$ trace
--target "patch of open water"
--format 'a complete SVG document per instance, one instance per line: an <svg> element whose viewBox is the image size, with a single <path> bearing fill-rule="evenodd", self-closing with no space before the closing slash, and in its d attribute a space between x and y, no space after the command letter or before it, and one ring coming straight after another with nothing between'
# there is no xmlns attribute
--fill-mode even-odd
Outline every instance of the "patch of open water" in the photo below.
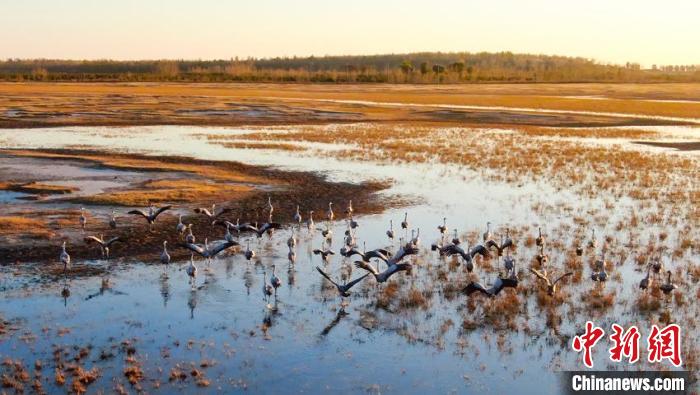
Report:
<svg viewBox="0 0 700 395"><path fill-rule="evenodd" d="M510 393L514 387L522 394L556 393L559 381L555 371L581 368L580 357L571 350L566 340L582 328L586 317L575 315L563 322L556 333L547 327L544 315L532 297L526 299L525 314L530 333L495 331L488 327L463 330L466 295L450 300L436 294L428 309L389 311L375 307L375 285L368 280L358 287L347 309L348 315L338 319L339 301L335 293L322 289L324 283L313 267L323 263L310 251L321 244L319 232L300 231L297 263L291 267L286 259L288 231L276 232L272 239L252 240L260 260L252 264L239 255L215 259L206 273L204 261L196 262L200 269L196 291L189 288L183 262L173 263L166 281L155 250L152 262L123 262L109 276L111 290L100 290L101 278L75 279L37 284L3 266L3 289L0 312L7 318L20 319L25 329L38 337L28 344L20 340L20 332L0 341L0 355L32 361L37 358L50 359L53 345L91 345L95 348L86 367L99 366L103 377L89 389L110 388L113 380L121 381L125 355L118 352L120 341L132 338L147 377L158 377L164 385L155 389L144 383L149 392L168 393L182 384L166 382L171 366L213 358L215 365L204 370L212 385L197 392L240 391L240 378L252 392L350 392L415 393L430 392L485 393ZM228 148L200 137L206 133L245 133L242 129L164 126L130 128L122 135L114 128L31 129L18 134L0 130L11 148L58 148L76 144L102 149L160 155L182 155L215 160L232 160L293 170L320 171L337 181L388 180L392 187L384 193L401 195L417 202L411 207L359 218L358 241L372 248L390 244L384 234L391 218L396 232L406 210L412 227L420 228L424 247L437 239L436 227L446 214L449 228L482 232L488 220L499 230L512 225L543 226L545 232L561 223L572 223L572 217L562 214L544 218L532 210L534 203L569 204L580 214L598 208L609 214L608 226L598 234L614 232L614 224L636 206L630 199L621 199L606 209L601 199L583 199L568 191L555 189L544 180L513 185L489 180L486 174L453 165L433 164L387 164L313 156L306 153ZM629 263L615 267L622 274L622 282L610 281L605 287L618 293L616 305L595 319L604 327L613 322L647 327L645 321L631 307L641 273ZM273 264L284 285L278 290L276 311L268 308L261 293L263 270L269 274ZM421 254L419 267L411 277L398 277L402 288L421 285L431 267L444 264L432 254ZM583 283L567 285L572 298L581 298L592 289L586 265ZM520 244L516 256L524 278L526 263L537 251ZM333 225L335 250L341 246L345 224L340 220ZM325 268L336 278L345 262L336 255ZM605 348L599 348L594 355L597 368L609 365ZM99 351L115 345L116 357L99 362ZM550 250L553 267L561 267L564 255ZM489 285L496 276L478 271L479 279ZM437 328L450 320L453 324L439 337ZM68 299L60 296L64 286L71 290ZM450 276L464 276L463 266ZM693 304L687 314L698 309ZM346 202L335 202L341 209ZM291 217L292 213L274 213Z"/></svg>

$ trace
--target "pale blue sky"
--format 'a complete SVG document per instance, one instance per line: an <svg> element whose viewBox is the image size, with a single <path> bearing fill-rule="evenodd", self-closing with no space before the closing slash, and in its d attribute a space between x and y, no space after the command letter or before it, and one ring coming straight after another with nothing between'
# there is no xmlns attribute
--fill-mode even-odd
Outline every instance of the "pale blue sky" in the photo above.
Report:
<svg viewBox="0 0 700 395"><path fill-rule="evenodd" d="M117 1L71 0L0 0L0 58L14 57L139 59L172 58L204 59L255 56L393 53L423 51L509 51L581 56L608 62L636 61L648 66L652 64L700 64L700 0L591 0L585 1L539 0L530 1L502 0L475 1L469 0L416 1L380 0L331 1L315 0L282 1L278 0L228 1L221 0Z"/></svg>

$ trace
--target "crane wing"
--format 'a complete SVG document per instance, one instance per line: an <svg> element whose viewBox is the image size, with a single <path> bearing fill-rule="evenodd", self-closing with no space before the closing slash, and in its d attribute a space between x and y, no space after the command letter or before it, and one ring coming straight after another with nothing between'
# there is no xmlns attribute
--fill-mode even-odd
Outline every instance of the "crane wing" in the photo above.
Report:
<svg viewBox="0 0 700 395"><path fill-rule="evenodd" d="M195 208L194 211L195 213L207 215L205 216L209 217L213 217L212 213L207 209L205 208Z"/></svg>
<svg viewBox="0 0 700 395"><path fill-rule="evenodd" d="M573 275L573 272L567 272L558 277L552 284L553 285L557 283L565 277Z"/></svg>
<svg viewBox="0 0 700 395"><path fill-rule="evenodd" d="M368 263L363 261L355 261L355 266L358 268L363 269L374 275L378 275L378 270Z"/></svg>
<svg viewBox="0 0 700 395"><path fill-rule="evenodd" d="M172 205L166 205L156 210L154 214L153 213L153 218L154 220L162 213L172 208Z"/></svg>
<svg viewBox="0 0 700 395"><path fill-rule="evenodd" d="M368 273L358 278L353 280L345 285L345 287L346 291L350 289L355 285L360 282L371 273Z"/></svg>
<svg viewBox="0 0 700 395"><path fill-rule="evenodd" d="M335 286L338 287L338 285L334 280L330 278L330 276L317 266L316 265L316 270L324 277L329 281Z"/></svg>
<svg viewBox="0 0 700 395"><path fill-rule="evenodd" d="M377 258L380 259L385 262L388 262L389 258L388 259L388 254L385 254L386 250L382 250L385 252L383 252L378 249L377 250L373 250L368 252L364 255L364 261L368 261L373 258Z"/></svg>
<svg viewBox="0 0 700 395"><path fill-rule="evenodd" d="M538 277L548 283L549 283L549 280L547 276L546 276L541 272L536 269L532 268L530 268L530 271Z"/></svg>
<svg viewBox="0 0 700 395"><path fill-rule="evenodd" d="M217 244L212 248L210 248L208 252L210 256L214 256L223 251L229 248L239 245L240 244L234 241L224 241L222 242Z"/></svg>
<svg viewBox="0 0 700 395"><path fill-rule="evenodd" d="M190 250L199 254L200 255L205 255L205 251L203 247L203 246L195 244L189 243L183 243L180 245Z"/></svg>
<svg viewBox="0 0 700 395"><path fill-rule="evenodd" d="M479 244L474 247L470 250L469 254L472 258L478 254L482 255L485 258L489 258L490 254L487 248L482 245Z"/></svg>
<svg viewBox="0 0 700 395"><path fill-rule="evenodd" d="M95 236L89 236L85 238L86 243L87 242L93 242L97 243L101 245L105 245L104 244L103 240Z"/></svg>
<svg viewBox="0 0 700 395"><path fill-rule="evenodd" d="M462 292L469 296L471 295L475 292L480 292L486 295L490 296L489 292L486 289L481 283L477 282L470 282L466 287L462 289Z"/></svg>
<svg viewBox="0 0 700 395"><path fill-rule="evenodd" d="M130 210L132 211L128 211L127 214L139 215L145 218L148 218L148 214L141 210Z"/></svg>

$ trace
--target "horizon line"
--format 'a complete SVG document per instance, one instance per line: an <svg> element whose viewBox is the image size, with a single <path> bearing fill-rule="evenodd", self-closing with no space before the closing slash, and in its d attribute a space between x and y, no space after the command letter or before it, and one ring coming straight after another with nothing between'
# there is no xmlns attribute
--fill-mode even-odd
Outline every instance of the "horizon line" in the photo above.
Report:
<svg viewBox="0 0 700 395"><path fill-rule="evenodd" d="M426 54L444 54L448 55L452 54L457 55L499 54L510 53L514 55L525 55L547 57L556 57L586 60L599 65L608 66L623 66L626 64L637 64L645 68L650 68L654 64L658 66L687 66L700 65L700 63L692 63L684 64L655 62L649 65L634 61L628 61L621 63L610 61L606 61L592 57L573 55L568 55L545 53L517 52L508 50L490 51L482 51L474 52L466 50L462 51L439 51L392 52L363 54L330 54L318 55L314 54L304 55L299 55L249 56L236 55L226 58L222 57L202 58L109 58L102 57L88 58L31 57L23 57L1 56L0 62L17 61L96 61L131 62L181 61L186 62L199 61L203 62L226 61L266 60L281 59L286 59L331 58L354 57L365 57L367 58L385 56L406 56Z"/></svg>

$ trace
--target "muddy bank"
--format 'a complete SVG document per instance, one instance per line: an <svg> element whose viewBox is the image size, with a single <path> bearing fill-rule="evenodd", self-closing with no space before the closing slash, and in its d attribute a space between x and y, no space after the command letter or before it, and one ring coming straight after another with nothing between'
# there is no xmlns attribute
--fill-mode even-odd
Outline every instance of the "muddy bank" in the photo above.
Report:
<svg viewBox="0 0 700 395"><path fill-rule="evenodd" d="M642 141L636 141L633 143L638 144L652 146L664 148L671 148L680 151L696 151L700 150L700 141L676 142L664 142Z"/></svg>
<svg viewBox="0 0 700 395"><path fill-rule="evenodd" d="M193 231L199 241L222 239L226 229L213 225L208 218L192 210L197 207L210 207L212 203L227 211L219 218L244 222L265 222L267 218L267 198L271 198L275 208L273 221L291 223L297 204L306 219L309 210L316 210L316 220L320 222L330 201L335 202L339 214L351 198L358 214L378 213L394 202L375 194L389 185L382 181L372 181L360 184L331 182L319 173L292 172L247 165L243 163L201 160L184 157L158 157L79 150L5 150L0 153L0 163L11 169L12 162L19 161L24 167L26 174L6 171L0 174L0 181L14 187L13 178L22 177L25 183L59 183L78 189L103 177L87 171L107 172L113 183L103 190L90 194L79 193L44 196L27 194L24 199L11 201L0 209L0 215L8 226L0 227L0 261L4 266L27 262L56 263L62 240L68 242L69 250L75 261L101 258L100 248L84 241L85 236L103 233L107 237L119 237L122 242L113 247L110 256L115 259L126 258L157 262L163 240L168 240L175 258L188 256L184 249L174 248L180 241L176 233L177 215L182 214L184 223L193 223ZM144 219L125 213L131 209L144 206L149 201L157 205L171 204L174 208L160 216L153 230L149 231ZM82 178L62 177L59 171L55 177L34 169L48 165L53 166L70 166L84 171ZM81 232L79 220L81 206L86 208L87 225L85 232ZM111 229L108 224L112 211L116 209L117 229ZM58 266L47 266L46 273L54 273ZM163 188L164 184L173 188Z"/></svg>

